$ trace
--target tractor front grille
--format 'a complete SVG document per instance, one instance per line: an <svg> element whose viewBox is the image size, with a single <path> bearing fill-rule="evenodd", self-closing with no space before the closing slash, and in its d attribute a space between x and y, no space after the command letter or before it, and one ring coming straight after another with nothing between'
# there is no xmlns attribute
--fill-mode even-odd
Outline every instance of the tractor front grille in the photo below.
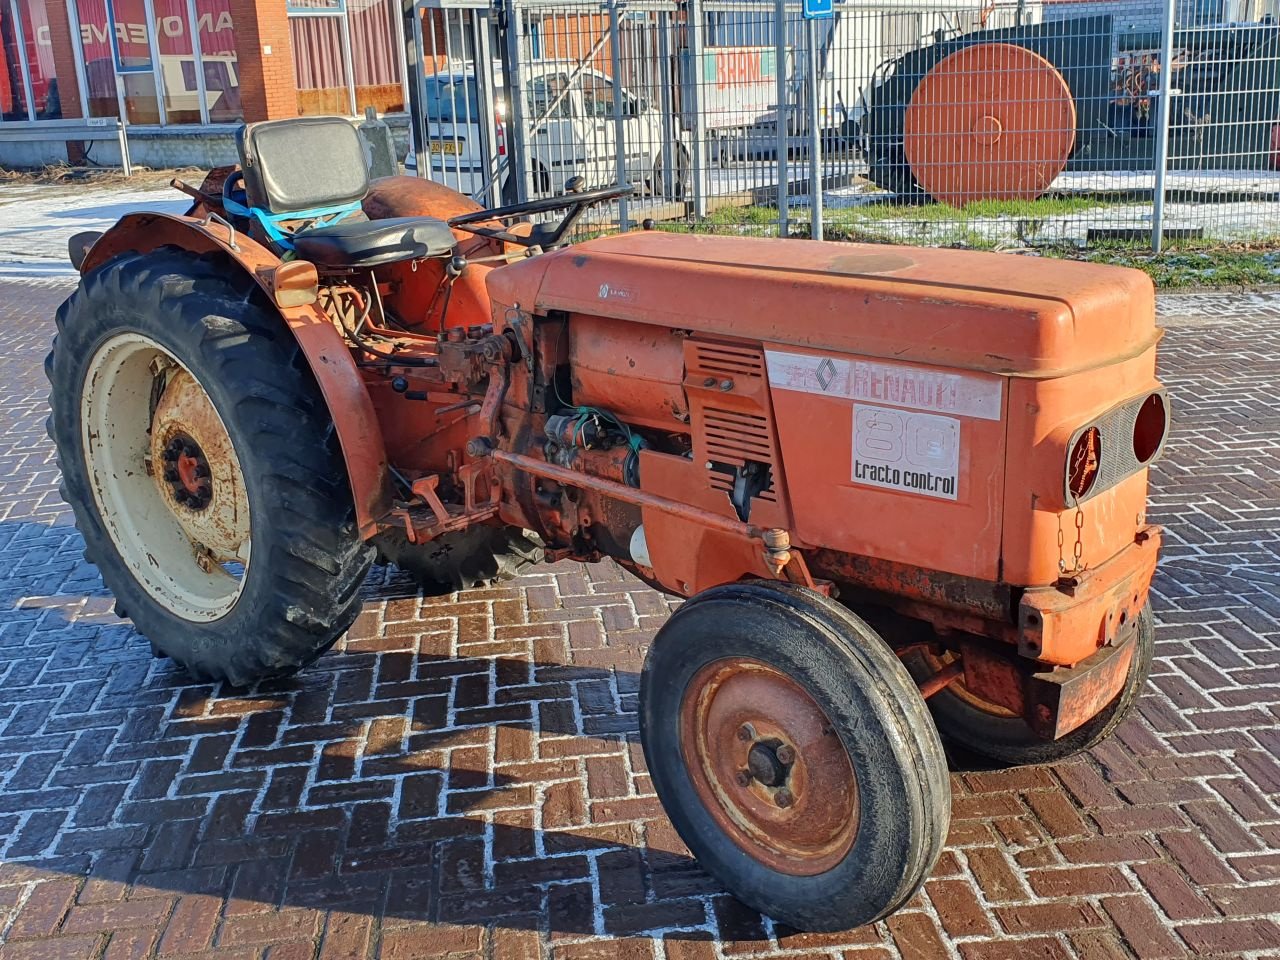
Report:
<svg viewBox="0 0 1280 960"><path fill-rule="evenodd" d="M733 491L735 473L753 462L768 471L768 484L754 499L778 503L780 456L772 417L763 349L756 346L690 341L686 345L686 389L690 402L696 456L704 463L709 486L728 495Z"/></svg>

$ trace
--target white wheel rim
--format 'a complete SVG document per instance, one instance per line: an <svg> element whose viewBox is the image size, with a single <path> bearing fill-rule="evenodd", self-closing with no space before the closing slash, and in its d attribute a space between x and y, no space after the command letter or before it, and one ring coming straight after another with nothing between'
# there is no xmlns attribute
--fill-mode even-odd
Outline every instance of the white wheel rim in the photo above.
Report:
<svg viewBox="0 0 1280 960"><path fill-rule="evenodd" d="M242 470L223 420L191 371L156 341L140 333L121 332L105 341L90 360L81 399L82 442L89 481L104 529L135 580L174 616L193 622L210 622L228 613L242 593L250 555L250 515Z"/></svg>

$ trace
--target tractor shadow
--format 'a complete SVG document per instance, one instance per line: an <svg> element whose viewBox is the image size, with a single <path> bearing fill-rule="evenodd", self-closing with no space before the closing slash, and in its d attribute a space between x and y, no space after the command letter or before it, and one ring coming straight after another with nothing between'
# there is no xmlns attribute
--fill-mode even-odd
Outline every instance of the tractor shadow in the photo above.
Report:
<svg viewBox="0 0 1280 960"><path fill-rule="evenodd" d="M113 602L93 567L83 562L74 527L0 524L0 557L17 561L0 579L0 653L10 661L0 697L0 778L11 767L0 804L0 885L7 871L51 871L127 888L219 897L229 917L290 907L360 913L375 917L543 931L551 935L640 935L660 927L668 937L706 938L709 927L736 941L767 941L787 933L736 901L692 859L656 803L638 747L637 703L642 642L615 666L603 667L507 653L459 656L428 652L433 616L467 617L467 598L423 598L409 578L379 567L363 591L367 601L412 608L424 635L409 644L379 644L393 628L413 633L419 624L403 615L362 631L295 677L247 688L194 682L170 661L153 659L147 641L112 613ZM521 588L547 581L546 574L484 593L493 606L520 600ZM977 757L951 755L955 771L986 769Z"/></svg>
<svg viewBox="0 0 1280 960"><path fill-rule="evenodd" d="M638 758L634 671L590 668L518 657L445 657L410 651L330 652L296 677L243 689L194 682L169 661L152 658L147 641L111 612L113 600L79 556L73 527L26 524L0 551L20 553L27 573L0 579L0 674L8 683L0 696L0 884L55 874L84 878L98 890L162 891L220 897L227 918L289 908L352 912L378 918L541 931L551 936L633 936L661 927L667 937L705 939L709 928L729 917L737 940L768 940L773 929L697 866L662 814ZM390 574L372 588L378 599L409 599L411 591Z"/></svg>

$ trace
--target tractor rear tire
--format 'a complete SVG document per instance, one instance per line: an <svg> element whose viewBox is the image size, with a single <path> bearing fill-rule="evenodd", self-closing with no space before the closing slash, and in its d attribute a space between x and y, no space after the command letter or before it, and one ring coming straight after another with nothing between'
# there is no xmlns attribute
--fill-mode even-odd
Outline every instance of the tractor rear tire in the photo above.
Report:
<svg viewBox="0 0 1280 960"><path fill-rule="evenodd" d="M1108 705L1084 724L1057 740L1046 740L1036 735L1022 718L992 705L983 704L963 689L961 681L939 691L928 700L929 706L944 740L1000 766L1016 766L1054 763L1089 750L1110 736L1134 708L1145 686L1151 668L1154 650L1154 619L1149 603L1139 615L1134 655L1124 687ZM938 664L929 662L922 653L908 655L904 662L919 682L936 672Z"/></svg>
<svg viewBox="0 0 1280 960"><path fill-rule="evenodd" d="M346 470L329 411L300 348L260 288L220 255L199 256L168 246L147 254L125 253L89 273L57 312L57 334L45 366L51 384L49 430L63 475L63 497L72 507L87 558L156 653L170 657L197 679L244 685L293 672L322 655L352 623L361 605L359 590L374 556L358 533Z"/></svg>
<svg viewBox="0 0 1280 960"><path fill-rule="evenodd" d="M440 595L513 579L527 568L543 560L543 544L534 533L515 527L481 525L443 535L423 544L411 544L403 532L384 533L376 541L380 562L391 564L412 575L427 595Z"/></svg>
<svg viewBox="0 0 1280 960"><path fill-rule="evenodd" d="M870 923L897 910L918 891L942 851L950 815L949 775L942 746L916 684L881 637L847 609L814 592L786 584L751 581L714 587L683 604L659 631L648 652L641 679L640 726L645 756L657 793L676 830L702 866L743 903L793 927L813 931L841 930Z"/></svg>

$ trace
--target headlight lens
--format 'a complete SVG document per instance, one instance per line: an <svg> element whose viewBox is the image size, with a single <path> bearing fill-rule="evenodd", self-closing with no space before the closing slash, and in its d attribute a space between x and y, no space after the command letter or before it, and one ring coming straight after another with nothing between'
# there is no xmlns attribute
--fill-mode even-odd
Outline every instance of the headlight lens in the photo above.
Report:
<svg viewBox="0 0 1280 960"><path fill-rule="evenodd" d="M1152 394L1146 398L1139 410L1135 419L1133 431L1133 453L1139 463L1145 465L1154 458L1164 442L1168 427L1167 409L1163 397L1158 394Z"/></svg>
<svg viewBox="0 0 1280 960"><path fill-rule="evenodd" d="M1068 490L1077 501L1087 495L1093 487L1097 479L1101 462L1101 437L1098 427L1090 427L1080 434L1070 453L1068 463Z"/></svg>

